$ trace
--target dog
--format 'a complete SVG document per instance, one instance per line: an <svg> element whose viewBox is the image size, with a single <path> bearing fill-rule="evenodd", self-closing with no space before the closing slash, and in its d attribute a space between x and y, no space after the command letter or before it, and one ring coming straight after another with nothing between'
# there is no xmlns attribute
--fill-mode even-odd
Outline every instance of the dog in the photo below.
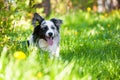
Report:
<svg viewBox="0 0 120 80"><path fill-rule="evenodd" d="M37 13L34 13L33 19L32 20L32 24L34 27L34 29L32 35L31 34L29 41L28 39L28 44L29 46L34 45L41 49L41 50L48 51L50 54L50 56L60 57L59 56L60 47L59 49L60 37L60 27L62 23L62 20L55 18L49 19L51 20L46 20Z"/></svg>

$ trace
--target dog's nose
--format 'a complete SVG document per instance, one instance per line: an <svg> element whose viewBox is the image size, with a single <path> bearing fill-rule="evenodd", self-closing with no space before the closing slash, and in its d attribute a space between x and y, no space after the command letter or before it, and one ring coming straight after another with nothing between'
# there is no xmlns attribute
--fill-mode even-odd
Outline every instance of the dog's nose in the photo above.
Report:
<svg viewBox="0 0 120 80"><path fill-rule="evenodd" d="M50 37L54 34L50 32L50 33L47 34L49 35Z"/></svg>

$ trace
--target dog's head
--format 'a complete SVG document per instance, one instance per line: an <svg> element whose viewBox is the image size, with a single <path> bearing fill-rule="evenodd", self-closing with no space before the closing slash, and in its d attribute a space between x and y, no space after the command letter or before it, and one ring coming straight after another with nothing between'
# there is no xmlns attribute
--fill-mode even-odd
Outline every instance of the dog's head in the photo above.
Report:
<svg viewBox="0 0 120 80"><path fill-rule="evenodd" d="M34 32L33 33L34 37L34 41L36 41L38 39L42 39L46 40L49 45L52 45L53 43L54 36L55 37L59 35L59 30L61 23L62 25L62 20L54 18L50 19L51 20L46 20L39 15L40 14L34 13L33 20L32 18L32 23L34 26ZM38 22L38 25L36 25L36 22Z"/></svg>

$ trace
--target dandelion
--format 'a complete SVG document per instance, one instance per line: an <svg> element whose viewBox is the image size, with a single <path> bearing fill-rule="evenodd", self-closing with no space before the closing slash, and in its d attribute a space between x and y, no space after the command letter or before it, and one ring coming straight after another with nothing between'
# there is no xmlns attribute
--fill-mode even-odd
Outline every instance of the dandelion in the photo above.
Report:
<svg viewBox="0 0 120 80"><path fill-rule="evenodd" d="M89 8L88 6L87 11L90 12L91 10L90 6Z"/></svg>
<svg viewBox="0 0 120 80"><path fill-rule="evenodd" d="M9 17L12 19L14 19L14 16L12 15Z"/></svg>
<svg viewBox="0 0 120 80"><path fill-rule="evenodd" d="M107 17L108 15L109 14L105 13L104 16Z"/></svg>
<svg viewBox="0 0 120 80"><path fill-rule="evenodd" d="M101 15L100 18L103 19L106 17L103 15Z"/></svg>
<svg viewBox="0 0 120 80"><path fill-rule="evenodd" d="M76 31L73 33L76 35L78 35L78 32Z"/></svg>
<svg viewBox="0 0 120 80"><path fill-rule="evenodd" d="M26 57L25 53L21 51L17 51L14 53L14 57L17 59L25 59Z"/></svg>
<svg viewBox="0 0 120 80"><path fill-rule="evenodd" d="M37 75L38 78L40 78L44 75L40 72L38 72Z"/></svg>

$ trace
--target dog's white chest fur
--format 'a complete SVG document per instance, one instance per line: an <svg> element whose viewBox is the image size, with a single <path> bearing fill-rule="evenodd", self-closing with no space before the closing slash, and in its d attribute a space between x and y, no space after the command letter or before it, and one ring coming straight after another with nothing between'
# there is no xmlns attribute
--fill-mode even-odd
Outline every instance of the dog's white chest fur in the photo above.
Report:
<svg viewBox="0 0 120 80"><path fill-rule="evenodd" d="M35 46L37 45L40 49L47 51L49 51L51 55L50 56L52 56L52 55L58 57L59 57L59 53L60 49L59 48L59 44L60 36L59 35L55 37L54 37L53 41L53 45L49 45L46 41L47 40L41 39L39 39L38 42L34 43L33 38L33 34L30 38L29 42L31 42L29 43Z"/></svg>

